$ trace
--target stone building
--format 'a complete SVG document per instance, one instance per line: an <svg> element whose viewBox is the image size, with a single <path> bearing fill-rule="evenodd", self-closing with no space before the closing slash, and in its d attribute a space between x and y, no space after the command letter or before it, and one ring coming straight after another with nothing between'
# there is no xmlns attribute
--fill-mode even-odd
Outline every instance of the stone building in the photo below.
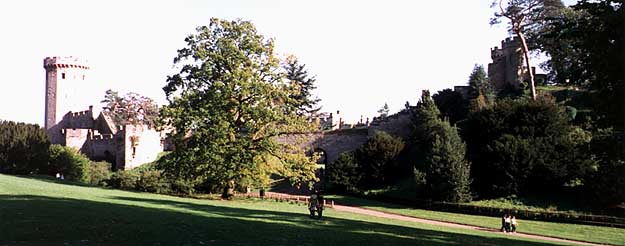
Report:
<svg viewBox="0 0 625 246"><path fill-rule="evenodd" d="M104 160L112 163L114 169L131 169L142 164L155 160L158 154L164 150L164 144L165 134L145 125L129 125L117 126L106 112L94 112L93 106L89 106L87 111L71 111L77 109L84 108L99 100L84 92L89 90L89 77L90 67L86 61L73 57L49 57L44 59L44 66L46 73L45 126L52 143L76 148L93 160Z"/></svg>
<svg viewBox="0 0 625 246"><path fill-rule="evenodd" d="M519 89L522 81L523 81L523 73L524 69L523 62L523 58L520 39L516 38L512 39L508 38L501 41L501 48L495 47L490 50L491 54L492 63L489 63L487 70L489 80L496 92L498 92L508 88L515 89Z"/></svg>
<svg viewBox="0 0 625 246"><path fill-rule="evenodd" d="M501 41L501 48L495 47L491 49L491 55L492 63L489 63L487 70L489 81L497 93L498 92L508 89L520 89L523 81L529 81L529 75L526 68L521 46L522 46L520 39L515 37L516 38L507 38ZM536 85L544 84L546 81L546 74L536 74L536 68L532 67L532 72L534 75Z"/></svg>

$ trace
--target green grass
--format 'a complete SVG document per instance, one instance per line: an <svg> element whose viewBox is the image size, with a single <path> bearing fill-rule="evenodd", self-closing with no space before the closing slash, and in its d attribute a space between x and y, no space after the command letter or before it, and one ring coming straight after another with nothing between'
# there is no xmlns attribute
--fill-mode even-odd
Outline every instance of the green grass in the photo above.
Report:
<svg viewBox="0 0 625 246"><path fill-rule="evenodd" d="M64 183L51 179L29 178L0 175L0 245L220 245L433 245L560 245L555 243L523 239L510 235L472 230L441 227L366 216L327 209L324 220L314 220L307 217L305 205L259 200L241 200L229 201L193 199L82 186Z"/></svg>
<svg viewBox="0 0 625 246"><path fill-rule="evenodd" d="M550 199L537 197L533 198L522 198L511 195L513 196L485 200L473 201L466 204L476 206L507 209L532 211L539 212L551 212L568 213L574 215L593 215L592 211L586 207L582 207L575 201L571 201L571 197L563 197L551 196Z"/></svg>
<svg viewBox="0 0 625 246"><path fill-rule="evenodd" d="M519 231L521 232L577 240L618 245L625 245L625 229L617 228L595 226L535 221L529 221L519 220ZM334 199L338 203L358 205L362 207L380 211L428 219L480 226L482 227L499 229L501 225L501 219L497 217L480 216L445 212L432 211L412 208L404 206L351 197L341 196L333 195L335 196L326 196L330 199Z"/></svg>

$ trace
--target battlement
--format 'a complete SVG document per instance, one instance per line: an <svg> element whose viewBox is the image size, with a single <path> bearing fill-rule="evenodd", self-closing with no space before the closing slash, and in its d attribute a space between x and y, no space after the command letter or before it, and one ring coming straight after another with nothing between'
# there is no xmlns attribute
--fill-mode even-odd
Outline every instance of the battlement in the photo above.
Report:
<svg viewBox="0 0 625 246"><path fill-rule="evenodd" d="M93 140L97 141L100 140L109 140L113 139L113 135L111 134L103 134L99 135L95 135L93 136Z"/></svg>
<svg viewBox="0 0 625 246"><path fill-rule="evenodd" d="M93 108L91 105L88 110L77 112L71 112L71 111L64 115L62 123L64 128L73 128L92 129L94 125L95 121L93 117Z"/></svg>
<svg viewBox="0 0 625 246"><path fill-rule="evenodd" d="M85 60L75 57L71 56L67 57L54 56L56 57L46 57L44 60L44 67L47 71L48 69L61 68L76 68L89 70L90 66L87 60Z"/></svg>
<svg viewBox="0 0 625 246"><path fill-rule="evenodd" d="M516 51L520 46L520 39L516 37L512 38L509 38L509 37L504 40L501 41L501 49L497 46L494 47L490 49L491 53L491 57L494 61L497 58L501 57L508 53L510 53L504 50L511 49L516 52Z"/></svg>

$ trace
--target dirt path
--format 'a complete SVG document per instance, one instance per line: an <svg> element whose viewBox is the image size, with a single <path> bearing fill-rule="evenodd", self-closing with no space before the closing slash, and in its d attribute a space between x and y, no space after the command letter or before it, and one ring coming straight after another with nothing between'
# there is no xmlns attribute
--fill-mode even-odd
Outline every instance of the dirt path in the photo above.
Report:
<svg viewBox="0 0 625 246"><path fill-rule="evenodd" d="M424 224L449 227L476 230L492 233L503 234L499 230L495 229L449 222L445 222L427 219L424 219L401 215L377 211L359 207L333 204L332 208L337 211L354 213L377 217L384 218L393 219ZM506 234L512 237L518 237L563 243L581 245L608 245L606 244L600 244L553 237L522 233L514 233L512 234ZM277 196L303 199L307 198L307 196L299 196L286 194L282 193L268 192L268 194Z"/></svg>
<svg viewBox="0 0 625 246"><path fill-rule="evenodd" d="M335 204L333 208L337 211L349 212L378 217L426 224L432 225L458 228L476 230L500 234L503 233L496 229L461 224L418 218L388 213L367 209L357 207L338 205ZM606 245L604 244L598 244L566 239L522 233L516 233L512 234L506 234L512 237L518 237L534 239L572 244L585 245Z"/></svg>

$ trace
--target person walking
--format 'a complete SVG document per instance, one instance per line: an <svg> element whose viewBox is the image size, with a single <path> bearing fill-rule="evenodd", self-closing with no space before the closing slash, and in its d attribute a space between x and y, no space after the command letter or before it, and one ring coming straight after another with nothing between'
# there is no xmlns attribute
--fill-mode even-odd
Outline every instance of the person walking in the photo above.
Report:
<svg viewBox="0 0 625 246"><path fill-rule="evenodd" d="M501 227L500 231L503 232L505 232L506 227L505 226L505 221L508 216L508 215L504 213L502 217L501 218Z"/></svg>
<svg viewBox="0 0 625 246"><path fill-rule="evenodd" d="M518 223L515 216L512 216L511 221L511 232L516 233L517 228L518 224Z"/></svg>
<svg viewBox="0 0 625 246"><path fill-rule="evenodd" d="M317 203L316 210L318 214L318 219L321 219L324 207L324 199L321 193L322 192L317 192Z"/></svg>
<svg viewBox="0 0 625 246"><path fill-rule="evenodd" d="M511 217L513 216L507 215L505 218L504 223L505 221L505 233L511 232Z"/></svg>
<svg viewBox="0 0 625 246"><path fill-rule="evenodd" d="M310 195L308 207L310 212L310 217L313 218L315 217L315 211L317 210L318 204L318 196L316 191Z"/></svg>

